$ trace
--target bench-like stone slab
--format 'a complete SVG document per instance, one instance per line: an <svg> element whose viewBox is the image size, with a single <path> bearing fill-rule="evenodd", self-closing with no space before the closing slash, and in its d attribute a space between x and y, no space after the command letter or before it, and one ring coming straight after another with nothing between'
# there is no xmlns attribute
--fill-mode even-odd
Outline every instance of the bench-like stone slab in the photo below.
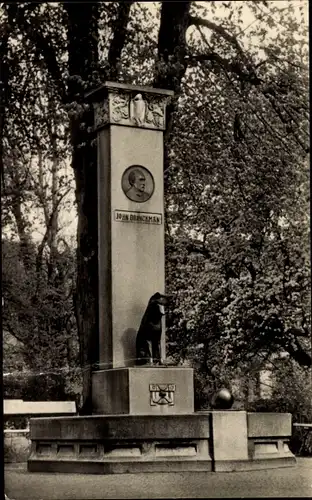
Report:
<svg viewBox="0 0 312 500"><path fill-rule="evenodd" d="M4 400L3 412L4 416L35 415L45 415L43 414L52 415L71 415L77 413L76 407L76 403L72 401L36 401L10 400Z"/></svg>

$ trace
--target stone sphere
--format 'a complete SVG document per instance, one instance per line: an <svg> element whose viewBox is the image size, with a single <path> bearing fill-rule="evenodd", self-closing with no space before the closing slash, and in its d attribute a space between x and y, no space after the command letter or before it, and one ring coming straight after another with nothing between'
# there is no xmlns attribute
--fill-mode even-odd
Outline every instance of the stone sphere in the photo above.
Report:
<svg viewBox="0 0 312 500"><path fill-rule="evenodd" d="M234 402L234 398L230 391L226 388L222 388L217 392L213 398L212 405L214 409L227 410L231 408Z"/></svg>

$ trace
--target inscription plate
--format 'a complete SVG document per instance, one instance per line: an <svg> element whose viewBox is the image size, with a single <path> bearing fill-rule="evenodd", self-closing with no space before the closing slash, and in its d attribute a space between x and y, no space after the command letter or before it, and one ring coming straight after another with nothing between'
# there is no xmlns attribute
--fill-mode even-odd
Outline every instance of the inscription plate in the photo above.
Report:
<svg viewBox="0 0 312 500"><path fill-rule="evenodd" d="M157 213L141 212L131 211L119 210L115 210L114 215L114 220L118 222L143 223L145 224L160 225L162 224L162 215Z"/></svg>

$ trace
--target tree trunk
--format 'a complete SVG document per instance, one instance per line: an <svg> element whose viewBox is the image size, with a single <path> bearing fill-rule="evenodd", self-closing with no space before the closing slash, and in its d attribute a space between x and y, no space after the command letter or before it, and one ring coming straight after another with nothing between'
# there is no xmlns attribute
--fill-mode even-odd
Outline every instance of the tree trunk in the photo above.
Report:
<svg viewBox="0 0 312 500"><path fill-rule="evenodd" d="M75 308L80 346L81 367L83 371L83 386L81 414L90 414L92 409L91 379L92 365L98 362L98 274L97 251L97 180L96 147L92 144L90 135L87 130L93 123L93 114L91 110L85 112L80 116L73 117L71 121L71 137L73 150L72 161L76 183L76 198L78 214L77 249L77 277L75 297ZM68 87L69 97L69 102L77 102L83 105L83 98L84 88L74 76L80 76L85 82L89 82L93 71L97 69L98 59L98 41L97 37L98 13L98 4L93 3L74 4L65 2L64 6L68 16L68 62L70 79ZM80 126L83 120L85 124L83 130Z"/></svg>
<svg viewBox="0 0 312 500"><path fill-rule="evenodd" d="M181 89L181 83L187 68L186 51L187 53L186 36L186 32L189 25L189 13L191 2L185 1L179 2L162 2L160 27L158 37L158 60L156 66L153 85L154 87L167 89L175 91L175 95L166 108L166 115L167 129L165 133L164 166L165 171L169 168L168 147L168 143L174 124L174 113L177 109L178 103L178 99ZM165 176L165 193L166 191L166 178Z"/></svg>
<svg viewBox="0 0 312 500"><path fill-rule="evenodd" d="M154 82L154 87L169 89L179 93L181 86L181 81L185 73L187 67L186 54L186 31L189 25L189 13L191 2L185 1L180 2L162 2L161 13L161 19L158 40L158 62L155 73Z"/></svg>

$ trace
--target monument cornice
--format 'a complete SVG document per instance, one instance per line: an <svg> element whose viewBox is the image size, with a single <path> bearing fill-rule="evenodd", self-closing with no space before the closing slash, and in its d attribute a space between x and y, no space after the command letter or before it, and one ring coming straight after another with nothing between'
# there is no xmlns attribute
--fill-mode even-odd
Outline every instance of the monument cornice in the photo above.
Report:
<svg viewBox="0 0 312 500"><path fill-rule="evenodd" d="M106 81L102 85L95 89L86 93L85 96L86 100L96 102L107 97L109 91L116 91L132 93L132 92L152 94L156 95L169 96L174 96L174 91L163 89L155 88L147 86L139 86L125 83L121 83Z"/></svg>
<svg viewBox="0 0 312 500"><path fill-rule="evenodd" d="M85 94L86 100L93 103L95 114L94 123L95 131L108 125L117 125L165 131L166 125L165 119L166 115L166 106L171 97L174 95L174 91L112 82L106 82L96 89Z"/></svg>

